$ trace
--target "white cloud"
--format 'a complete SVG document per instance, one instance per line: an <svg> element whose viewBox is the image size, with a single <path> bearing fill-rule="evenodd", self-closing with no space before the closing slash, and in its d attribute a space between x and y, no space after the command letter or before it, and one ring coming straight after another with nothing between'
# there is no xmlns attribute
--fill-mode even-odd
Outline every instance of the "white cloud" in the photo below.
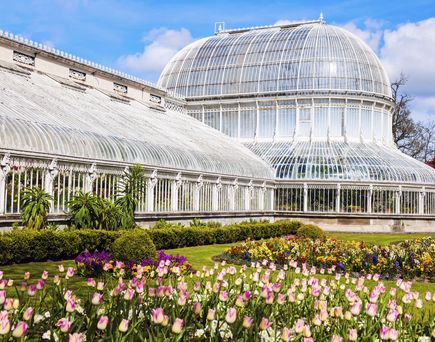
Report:
<svg viewBox="0 0 435 342"><path fill-rule="evenodd" d="M396 30L386 30L384 34L384 44L381 50L380 57L392 81L399 76L402 71L407 77L408 81L405 89L412 95L419 96L435 96L435 64L434 60L435 52L435 17L418 22L399 25Z"/></svg>
<svg viewBox="0 0 435 342"><path fill-rule="evenodd" d="M435 94L427 96L415 96L410 104L412 114L415 119L419 121L426 121L435 119Z"/></svg>
<svg viewBox="0 0 435 342"><path fill-rule="evenodd" d="M192 35L189 30L182 28L179 30L173 30L165 28L152 29L143 39L146 43L143 52L122 56L118 59L118 64L121 68L140 75L146 79L152 81L156 81L160 73L164 67L175 54L186 45L193 41Z"/></svg>
<svg viewBox="0 0 435 342"><path fill-rule="evenodd" d="M367 19L364 23L364 27L362 29L358 27L354 22L350 22L342 25L343 28L351 32L360 38L364 41L375 51L377 51L383 34L382 28L383 22L371 19Z"/></svg>

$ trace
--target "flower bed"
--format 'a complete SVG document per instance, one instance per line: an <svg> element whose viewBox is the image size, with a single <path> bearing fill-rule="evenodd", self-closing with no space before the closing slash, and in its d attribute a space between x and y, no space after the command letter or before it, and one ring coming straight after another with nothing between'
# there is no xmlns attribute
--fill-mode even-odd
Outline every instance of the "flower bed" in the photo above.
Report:
<svg viewBox="0 0 435 342"><path fill-rule="evenodd" d="M370 245L363 242L350 241L344 241L333 239L322 239L316 240L291 237L283 237L260 241L247 241L242 244L229 248L219 258L238 263L247 263L263 260L271 261L279 265L287 263L291 260L297 263L303 263L320 268L344 272L356 272L360 274L377 273L385 278L404 277L409 278L422 277L433 281L435 274L435 239L430 237L405 241L387 246Z"/></svg>
<svg viewBox="0 0 435 342"><path fill-rule="evenodd" d="M133 262L126 263L113 260L109 252L107 251L98 252L98 251L92 253L88 251L85 251L75 258L78 274L82 276L93 277L111 275L117 278L122 277L135 275L137 274L138 266L141 266L141 270L147 277L152 278L156 276L161 276L162 272L166 275L169 274L178 275L184 272L191 271L192 267L187 261L186 257L178 255L171 255L167 254L163 251L157 251L157 259L146 258L138 265Z"/></svg>
<svg viewBox="0 0 435 342"><path fill-rule="evenodd" d="M265 262L239 267L221 265L191 273L175 272L176 278L163 270L150 280L144 266L138 264L134 273L118 278L103 275L104 280L89 278L87 287L76 294L69 289L68 282L76 276L73 268L64 269L59 266L59 274L49 276L46 271L35 284L27 284L28 272L24 276L24 282L16 286L0 273L0 339L26 338L30 340L75 341L109 340L114 341L197 341L201 340L286 341L342 341L371 340L429 341L435 334L434 315L425 308L435 302L435 295L429 292L422 296L412 290L411 282L398 280L396 286L387 291L381 280L370 288L364 277L354 278L337 274L335 278L318 279L316 268L302 268L297 278L286 263L278 271L275 264Z"/></svg>

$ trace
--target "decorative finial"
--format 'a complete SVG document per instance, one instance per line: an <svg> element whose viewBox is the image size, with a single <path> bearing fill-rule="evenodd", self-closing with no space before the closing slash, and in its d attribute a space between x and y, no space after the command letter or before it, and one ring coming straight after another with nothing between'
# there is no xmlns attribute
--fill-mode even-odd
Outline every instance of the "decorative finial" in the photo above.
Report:
<svg viewBox="0 0 435 342"><path fill-rule="evenodd" d="M319 21L322 23L324 23L324 17L323 12L320 12Z"/></svg>

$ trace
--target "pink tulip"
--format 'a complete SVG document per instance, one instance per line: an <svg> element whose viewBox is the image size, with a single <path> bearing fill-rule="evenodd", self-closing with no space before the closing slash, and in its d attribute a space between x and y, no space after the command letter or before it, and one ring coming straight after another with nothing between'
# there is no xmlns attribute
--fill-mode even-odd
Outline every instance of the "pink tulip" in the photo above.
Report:
<svg viewBox="0 0 435 342"><path fill-rule="evenodd" d="M193 312L197 315L199 315L201 312L202 308L201 303L197 302L196 302L194 303L193 304Z"/></svg>
<svg viewBox="0 0 435 342"><path fill-rule="evenodd" d="M228 294L229 293L225 291L221 291L219 294L219 300L223 301L223 302L227 301L229 296Z"/></svg>
<svg viewBox="0 0 435 342"><path fill-rule="evenodd" d="M82 342L83 338L82 340L82 334L80 333L72 333L74 334L69 334L69 342Z"/></svg>
<svg viewBox="0 0 435 342"><path fill-rule="evenodd" d="M36 285L32 285L28 287L27 290L28 296L32 297L33 296L35 295L37 290Z"/></svg>
<svg viewBox="0 0 435 342"><path fill-rule="evenodd" d="M30 272L25 272L24 275L23 279L24 277L24 280L28 280L30 277Z"/></svg>
<svg viewBox="0 0 435 342"><path fill-rule="evenodd" d="M172 326L172 332L176 334L182 333L181 332L183 328L183 320L179 318L176 318Z"/></svg>
<svg viewBox="0 0 435 342"><path fill-rule="evenodd" d="M348 334L349 341L357 341L358 336L357 331L356 329L349 329Z"/></svg>
<svg viewBox="0 0 435 342"><path fill-rule="evenodd" d="M161 324L162 324L162 326L166 327L168 325L169 321L169 317L166 315L165 314L163 320Z"/></svg>
<svg viewBox="0 0 435 342"><path fill-rule="evenodd" d="M2 279L4 274L3 271L0 271L0 281Z"/></svg>
<svg viewBox="0 0 435 342"><path fill-rule="evenodd" d="M66 302L66 311L71 313L75 311L75 303L73 299L68 299Z"/></svg>
<svg viewBox="0 0 435 342"><path fill-rule="evenodd" d="M389 332L389 339L394 341L398 339L399 334L398 331L392 328L391 328Z"/></svg>
<svg viewBox="0 0 435 342"><path fill-rule="evenodd" d="M390 328L384 325L384 326L381 327L380 332L380 339L383 340L388 340L389 338L389 334Z"/></svg>
<svg viewBox="0 0 435 342"><path fill-rule="evenodd" d="M428 301L430 301L432 297L431 292L427 291L425 294L425 299Z"/></svg>
<svg viewBox="0 0 435 342"><path fill-rule="evenodd" d="M164 310L161 308L157 308L152 310L152 321L156 324L160 324L163 322L164 318Z"/></svg>
<svg viewBox="0 0 435 342"><path fill-rule="evenodd" d="M130 288L129 288L125 291L124 295L124 299L128 301L132 300L134 296L135 292L136 291Z"/></svg>
<svg viewBox="0 0 435 342"><path fill-rule="evenodd" d="M62 318L57 321L56 326L58 326L60 328L61 332L65 333L69 331L71 327L72 323L66 318Z"/></svg>
<svg viewBox="0 0 435 342"><path fill-rule="evenodd" d="M19 321L15 327L15 328L12 333L12 336L16 338L20 338L24 336L26 334L28 327L28 326L25 322L21 321Z"/></svg>
<svg viewBox="0 0 435 342"><path fill-rule="evenodd" d="M46 280L48 277L48 272L47 271L43 271L42 275L41 276L42 279Z"/></svg>
<svg viewBox="0 0 435 342"><path fill-rule="evenodd" d="M96 282L95 279L92 278L88 278L87 281L87 286L91 287L95 287L96 286Z"/></svg>
<svg viewBox="0 0 435 342"><path fill-rule="evenodd" d="M375 317L377 312L377 305L375 304L367 303L366 306L366 313L368 316Z"/></svg>
<svg viewBox="0 0 435 342"><path fill-rule="evenodd" d="M74 268L72 267L68 267L67 271L66 276L67 279L73 277L74 275Z"/></svg>
<svg viewBox="0 0 435 342"><path fill-rule="evenodd" d="M295 332L298 333L302 333L304 329L305 323L303 319L299 319L296 321L295 328Z"/></svg>
<svg viewBox="0 0 435 342"><path fill-rule="evenodd" d="M10 329L10 322L7 317L7 315L6 315L2 318L0 315L0 335L5 335L9 333Z"/></svg>
<svg viewBox="0 0 435 342"><path fill-rule="evenodd" d="M91 301L93 305L100 305L102 302L103 295L99 293L95 292L97 293L94 293Z"/></svg>
<svg viewBox="0 0 435 342"><path fill-rule="evenodd" d="M129 321L126 319L122 319L122 320L119 325L118 330L121 332L126 332L128 329L129 325Z"/></svg>
<svg viewBox="0 0 435 342"><path fill-rule="evenodd" d="M64 271L64 266L63 265L59 265L58 268L59 272L63 273Z"/></svg>
<svg viewBox="0 0 435 342"><path fill-rule="evenodd" d="M27 321L32 317L33 313L33 309L32 307L28 307L23 313L23 319Z"/></svg>
<svg viewBox="0 0 435 342"><path fill-rule="evenodd" d="M243 327L247 329L248 329L252 326L253 322L253 318L249 316L244 316L243 321Z"/></svg>
<svg viewBox="0 0 435 342"><path fill-rule="evenodd" d="M350 310L353 315L358 316L361 312L361 304L360 302L357 302L353 303Z"/></svg>
<svg viewBox="0 0 435 342"><path fill-rule="evenodd" d="M104 288L104 282L98 282L97 285L97 289L98 291L102 291Z"/></svg>
<svg viewBox="0 0 435 342"><path fill-rule="evenodd" d="M289 342L291 339L291 330L286 327L285 327L282 329L281 336L282 341L287 342Z"/></svg>
<svg viewBox="0 0 435 342"><path fill-rule="evenodd" d="M100 330L104 330L106 329L109 322L109 321L108 317L103 315L103 316L100 317L98 322L97 324L97 328Z"/></svg>
<svg viewBox="0 0 435 342"><path fill-rule="evenodd" d="M235 308L230 308L227 312L225 319L227 323L231 324L235 322L237 317L237 312Z"/></svg>
<svg viewBox="0 0 435 342"><path fill-rule="evenodd" d="M1 290L0 293L0 305L4 304L4 303L6 299L6 292L5 290Z"/></svg>
<svg viewBox="0 0 435 342"><path fill-rule="evenodd" d="M343 340L343 338L337 335L333 335L331 339L331 342L342 342Z"/></svg>
<svg viewBox="0 0 435 342"><path fill-rule="evenodd" d="M44 288L45 284L44 280L40 279L38 280L37 281L36 286L37 290L42 290Z"/></svg>
<svg viewBox="0 0 435 342"><path fill-rule="evenodd" d="M399 315L398 311L394 309L389 309L388 313L387 314L386 319L390 322L395 322L397 319Z"/></svg>
<svg viewBox="0 0 435 342"><path fill-rule="evenodd" d="M262 330L267 330L271 325L271 324L268 319L263 317L259 325L259 328Z"/></svg>
<svg viewBox="0 0 435 342"><path fill-rule="evenodd" d="M4 308L7 312L8 311L12 310L13 306L14 300L13 298L7 298L5 299Z"/></svg>

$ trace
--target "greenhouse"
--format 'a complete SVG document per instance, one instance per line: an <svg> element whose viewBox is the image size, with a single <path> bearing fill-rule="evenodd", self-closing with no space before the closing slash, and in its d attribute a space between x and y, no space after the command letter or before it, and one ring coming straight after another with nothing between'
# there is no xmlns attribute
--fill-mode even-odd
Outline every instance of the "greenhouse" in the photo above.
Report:
<svg viewBox="0 0 435 342"><path fill-rule="evenodd" d="M221 30L213 36L199 40L180 51L167 65L160 77L158 85L186 98L189 115L242 143L274 168L276 177L275 210L281 212L312 213L337 213L397 215L435 215L435 170L399 151L394 144L392 134L392 117L394 108L388 76L375 53L360 39L344 29L326 24L322 20L248 29Z"/></svg>
<svg viewBox="0 0 435 342"><path fill-rule="evenodd" d="M392 140L392 114L394 109L388 77L376 54L361 40L349 32L320 20L293 24L219 31L214 35L194 42L177 53L164 69L156 86L137 78L0 30L0 224L5 225L19 221L23 189L39 186L52 195L51 218L59 221L66 220L70 198L79 190L114 200L127 170L138 164L145 170L146 178L137 209L137 219L142 222L161 219L184 220L194 218L239 220L249 218L311 217L403 219L418 220L433 224L435 216L435 170L399 151Z"/></svg>

